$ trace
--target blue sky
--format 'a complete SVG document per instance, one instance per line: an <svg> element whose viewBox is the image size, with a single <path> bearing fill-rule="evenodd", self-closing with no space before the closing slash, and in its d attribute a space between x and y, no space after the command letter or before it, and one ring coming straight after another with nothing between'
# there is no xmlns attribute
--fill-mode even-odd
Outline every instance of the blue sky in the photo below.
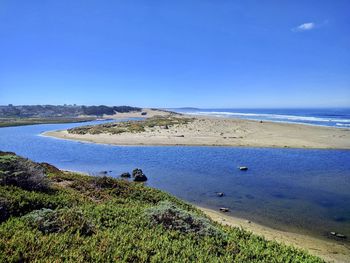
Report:
<svg viewBox="0 0 350 263"><path fill-rule="evenodd" d="M200 1L150 1L62 0L32 1L0 0L0 104L88 104L127 105L159 107L246 107L250 108L265 107L339 107L350 106L350 4L349 0L243 1L224 0Z"/></svg>

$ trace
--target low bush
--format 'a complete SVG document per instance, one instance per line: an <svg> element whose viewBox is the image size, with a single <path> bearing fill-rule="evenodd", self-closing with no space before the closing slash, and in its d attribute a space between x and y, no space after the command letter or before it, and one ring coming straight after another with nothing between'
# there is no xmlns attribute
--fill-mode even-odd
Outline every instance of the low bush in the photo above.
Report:
<svg viewBox="0 0 350 263"><path fill-rule="evenodd" d="M50 182L45 174L45 170L40 164L36 163L24 158L11 154L2 154L0 157L0 185L11 185L20 187L27 190L34 191L49 191L50 187Z"/></svg>
<svg viewBox="0 0 350 263"><path fill-rule="evenodd" d="M34 210L40 209L45 207L53 209L61 207L69 207L78 204L80 201L79 197L72 193L72 194L65 193L64 191L54 191L50 193L31 191L24 190L18 187L12 186L0 186L0 223L6 220L12 216L21 216L26 214Z"/></svg>
<svg viewBox="0 0 350 263"><path fill-rule="evenodd" d="M72 233L76 233L78 232L82 235L92 235L95 231L95 226L85 217L81 211L73 209L63 209L55 210L45 208L33 211L26 215L22 217L31 227L36 228L40 231L46 234L49 233L63 233L69 231Z"/></svg>
<svg viewBox="0 0 350 263"><path fill-rule="evenodd" d="M152 225L161 225L167 229L179 231L183 233L192 233L196 234L200 236L223 236L223 233L208 220L207 218L201 217L190 212L184 210L178 207L172 203L168 201L162 201L158 205L147 210L146 211L147 216L150 218Z"/></svg>
<svg viewBox="0 0 350 263"><path fill-rule="evenodd" d="M1 222L5 220L10 216L9 207L9 201L7 199L0 197L0 222Z"/></svg>

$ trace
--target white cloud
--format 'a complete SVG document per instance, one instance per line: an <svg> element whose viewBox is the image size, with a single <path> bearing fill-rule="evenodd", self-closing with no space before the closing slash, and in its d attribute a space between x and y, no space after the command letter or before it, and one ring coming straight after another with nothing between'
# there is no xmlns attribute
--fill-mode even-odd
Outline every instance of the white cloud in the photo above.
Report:
<svg viewBox="0 0 350 263"><path fill-rule="evenodd" d="M307 31L314 29L316 25L314 24L316 23L310 22L306 23L304 23L292 29L292 31L296 32L300 32Z"/></svg>

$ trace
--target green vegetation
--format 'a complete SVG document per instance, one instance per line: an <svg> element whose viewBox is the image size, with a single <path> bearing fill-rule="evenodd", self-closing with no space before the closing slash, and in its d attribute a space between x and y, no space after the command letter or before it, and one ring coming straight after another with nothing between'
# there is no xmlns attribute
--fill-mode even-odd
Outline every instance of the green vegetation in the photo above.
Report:
<svg viewBox="0 0 350 263"><path fill-rule="evenodd" d="M33 162L28 159L20 158L13 154L0 154L0 185L12 185L20 187L24 189L29 190L50 191L50 183L44 172L44 168L39 164Z"/></svg>
<svg viewBox="0 0 350 263"><path fill-rule="evenodd" d="M116 106L110 107L102 105L98 106L82 106L82 108L83 114L90 115L95 115L99 116L106 115L112 115L116 113L124 113L134 111L139 112L143 109L140 108L127 106Z"/></svg>
<svg viewBox="0 0 350 263"><path fill-rule="evenodd" d="M212 224L209 219L203 217L187 211L182 209L178 207L174 204L168 201L162 201L156 206L151 208L146 211L147 216L150 218L150 222L155 226L160 225L167 229L176 230L185 233L194 233L200 236L215 236L219 238L223 238L224 232L217 227Z"/></svg>
<svg viewBox="0 0 350 263"><path fill-rule="evenodd" d="M31 105L15 106L11 104L7 106L0 106L0 127L19 126L25 125L59 123L63 123L82 122L95 120L97 116L110 115L134 111L139 112L143 109L137 107L123 106L106 106L102 105L98 106L89 106L67 105Z"/></svg>
<svg viewBox="0 0 350 263"><path fill-rule="evenodd" d="M43 234L54 233L63 233L67 232L76 233L78 232L82 235L92 235L95 231L94 225L90 221L81 211L74 208L68 208L54 210L45 208L41 208L43 209L33 211L23 217L24 220L33 228L40 230Z"/></svg>
<svg viewBox="0 0 350 263"><path fill-rule="evenodd" d="M84 122L91 121L97 119L94 117L78 117L68 118L59 117L55 118L0 118L0 129L1 127L22 126L26 125L43 124L48 124L63 123L67 123Z"/></svg>
<svg viewBox="0 0 350 263"><path fill-rule="evenodd" d="M60 118L65 117L77 117L81 115L89 115L100 116L105 114L110 115L117 113L121 113L133 111L141 111L142 109L137 107L125 106L107 106L103 105L97 106L91 106L69 105L23 105L15 106L11 104L5 106L0 106L0 117L3 118L11 117L14 118L52 118L56 117Z"/></svg>
<svg viewBox="0 0 350 263"><path fill-rule="evenodd" d="M177 117L172 116L166 117L160 117L156 116L156 117L149 118L144 120L136 121L131 121L114 123L110 123L95 125L84 126L70 129L68 129L68 132L74 134L100 134L104 133L113 134L118 134L128 132L135 133L142 132L146 131L147 128L160 127L167 129L172 126L188 124L194 120L193 118Z"/></svg>
<svg viewBox="0 0 350 263"><path fill-rule="evenodd" d="M222 226L205 217L200 211L168 194L158 190L147 187L140 183L106 177L93 177L61 171L47 164L38 164L12 154L0 152L0 163L7 165L1 166L1 178L14 172L14 168L8 172L8 167L23 167L23 163L27 164L27 171L45 171L40 176L43 180L50 179L50 191L19 185L0 184L0 262L167 262L321 262L323 261L297 249L265 240L241 229Z"/></svg>

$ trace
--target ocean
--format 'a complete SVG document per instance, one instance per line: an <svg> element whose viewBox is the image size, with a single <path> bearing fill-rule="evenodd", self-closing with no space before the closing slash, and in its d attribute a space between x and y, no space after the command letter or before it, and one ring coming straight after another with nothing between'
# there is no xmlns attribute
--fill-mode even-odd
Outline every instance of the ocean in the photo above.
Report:
<svg viewBox="0 0 350 263"><path fill-rule="evenodd" d="M311 125L326 126L341 128L350 128L350 108L337 108L309 109L229 109L225 108L219 109L207 109L185 108L175 108L171 109L168 109L179 113L183 113L199 115L207 115L211 116L235 118L279 122L295 123Z"/></svg>

